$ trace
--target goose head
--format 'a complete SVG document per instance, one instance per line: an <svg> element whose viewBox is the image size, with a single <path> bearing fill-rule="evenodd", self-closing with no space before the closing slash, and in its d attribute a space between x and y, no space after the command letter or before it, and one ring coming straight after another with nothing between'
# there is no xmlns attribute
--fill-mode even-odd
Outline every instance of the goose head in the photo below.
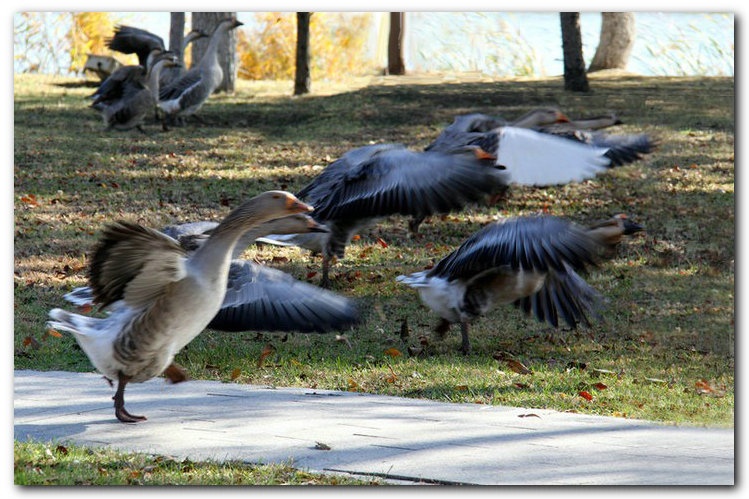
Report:
<svg viewBox="0 0 749 499"><path fill-rule="evenodd" d="M539 108L532 110L519 118L512 123L513 126L525 128L530 128L540 126L549 125L557 123L565 123L570 121L569 118L558 109L551 107L544 108Z"/></svg>

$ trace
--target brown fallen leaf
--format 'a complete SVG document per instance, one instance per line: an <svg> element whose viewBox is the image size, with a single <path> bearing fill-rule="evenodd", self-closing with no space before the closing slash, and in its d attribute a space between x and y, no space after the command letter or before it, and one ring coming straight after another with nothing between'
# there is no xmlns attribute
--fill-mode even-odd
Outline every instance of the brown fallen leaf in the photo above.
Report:
<svg viewBox="0 0 749 499"><path fill-rule="evenodd" d="M50 336L52 336L56 338L61 338L63 335L57 331L53 329L48 329L47 332Z"/></svg>
<svg viewBox="0 0 749 499"><path fill-rule="evenodd" d="M596 389L600 390L604 390L608 388L604 383L603 383L600 382L593 385Z"/></svg>
<svg viewBox="0 0 749 499"><path fill-rule="evenodd" d="M402 352L395 348L389 348L383 352L386 355L390 356L394 358L397 357L402 356Z"/></svg>
<svg viewBox="0 0 749 499"><path fill-rule="evenodd" d="M269 344L266 344L260 355L258 362L258 367L263 367L266 358L275 352L275 348L271 343L267 343Z"/></svg>
<svg viewBox="0 0 749 499"><path fill-rule="evenodd" d="M468 391L468 386L466 385L458 385L454 388L458 391Z"/></svg>
<svg viewBox="0 0 749 499"><path fill-rule="evenodd" d="M28 336L24 338L23 342L23 346L26 347L30 347L33 349L38 349L42 346L41 345L36 339L30 336Z"/></svg>
<svg viewBox="0 0 749 499"><path fill-rule="evenodd" d="M580 396L589 401L593 399L593 397L589 392L585 391L580 391L579 394Z"/></svg>
<svg viewBox="0 0 749 499"><path fill-rule="evenodd" d="M233 369L230 376L231 380L236 380L241 374L241 370L240 368L237 368Z"/></svg>
<svg viewBox="0 0 749 499"><path fill-rule="evenodd" d="M532 374L532 371L520 362L514 359L505 359L504 361L507 366L513 371L519 374L527 375Z"/></svg>
<svg viewBox="0 0 749 499"><path fill-rule="evenodd" d="M384 248L386 248L389 246L387 242L386 242L381 238L378 237L376 240L377 243Z"/></svg>

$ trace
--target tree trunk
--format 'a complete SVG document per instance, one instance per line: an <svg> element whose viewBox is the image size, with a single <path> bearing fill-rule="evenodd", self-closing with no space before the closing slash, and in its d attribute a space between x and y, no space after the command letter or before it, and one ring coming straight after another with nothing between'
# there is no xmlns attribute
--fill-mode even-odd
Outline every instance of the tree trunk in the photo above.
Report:
<svg viewBox="0 0 749 499"><path fill-rule="evenodd" d="M564 89L577 92L585 92L589 91L589 85L585 68L582 46L582 39L580 27L579 12L562 12L560 15L562 36L564 69Z"/></svg>
<svg viewBox="0 0 749 499"><path fill-rule="evenodd" d="M310 23L311 13L307 12L297 12L297 31L296 54L296 69L294 91L294 95L302 95L310 92L311 79L310 74L310 58L309 45Z"/></svg>
<svg viewBox="0 0 749 499"><path fill-rule="evenodd" d="M218 46L218 58L223 71L223 80L215 92L234 92L236 79L236 34L235 30L230 30ZM236 13L232 12L193 12L192 17L192 29L200 29L207 33L212 35L216 27L220 21L229 17L235 17ZM209 38L202 38L192 42L192 57L193 65L200 61L207 48L209 42Z"/></svg>
<svg viewBox="0 0 749 499"><path fill-rule="evenodd" d="M183 55L181 51L184 36L185 22L185 12L170 12L170 28L168 49L177 54L179 59L182 60Z"/></svg>
<svg viewBox="0 0 749 499"><path fill-rule="evenodd" d="M405 75L404 50L403 42L405 27L405 14L402 12L390 12L390 25L388 47L388 61L387 74L394 75Z"/></svg>
<svg viewBox="0 0 749 499"><path fill-rule="evenodd" d="M611 13L603 12L599 44L588 71L590 72L607 69L625 69L635 41L635 14L626 12Z"/></svg>

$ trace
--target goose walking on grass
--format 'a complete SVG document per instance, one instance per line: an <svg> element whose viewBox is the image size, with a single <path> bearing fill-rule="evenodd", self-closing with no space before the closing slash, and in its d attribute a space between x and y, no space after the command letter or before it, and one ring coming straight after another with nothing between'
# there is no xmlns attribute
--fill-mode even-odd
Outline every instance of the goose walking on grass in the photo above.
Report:
<svg viewBox="0 0 749 499"><path fill-rule="evenodd" d="M229 31L244 24L233 18L223 20L219 23L211 36L207 49L199 62L179 78L160 90L159 99L159 106L165 115L163 126L166 131L169 123L181 120L187 116L194 115L219 86L223 79L223 71L218 59L218 47L225 34Z"/></svg>
<svg viewBox="0 0 749 499"><path fill-rule="evenodd" d="M600 294L578 274L595 265L603 253L612 251L625 235L631 235L644 229L625 216L619 215L603 223L586 228L561 218L550 216L530 216L513 218L489 225L470 236L461 246L438 262L432 269L400 276L395 280L417 289L423 303L441 318L436 330L439 337L443 338L453 323L460 323L462 336L461 351L466 354L470 352L469 325L502 304L513 304L528 315L534 315L541 322L546 322L556 328L562 319L570 328L590 324L590 316L598 317L603 300Z"/></svg>
<svg viewBox="0 0 749 499"><path fill-rule="evenodd" d="M356 304L350 299L299 280L282 271L239 258L243 251L259 237L269 234L284 234L327 233L328 229L305 214L296 214L265 222L246 232L236 244L230 268L226 294L220 310L208 325L209 329L229 332L250 331L320 333L348 328L360 320ZM190 252L195 251L208 239L219 223L204 221L166 226L162 231L179 242L184 249ZM93 293L91 287L79 287L64 296L66 300L78 306L88 306L93 304Z"/></svg>
<svg viewBox="0 0 749 499"><path fill-rule="evenodd" d="M100 110L105 126L105 130L128 130L135 128L143 133L147 133L142 127L148 115L155 112L158 93L159 78L162 68L178 65L176 55L170 52L165 52L154 57L152 67L145 73L139 66L119 77L116 84L107 80L111 84L92 102L92 107Z"/></svg>
<svg viewBox="0 0 749 499"><path fill-rule="evenodd" d="M175 355L207 326L220 309L226 292L232 253L242 234L260 223L287 215L312 211L312 207L300 201L292 194L282 191L268 191L252 198L228 214L205 242L194 253L189 253L175 240L157 231L123 220L106 227L93 253L89 267L89 280L96 304L109 310L109 315L103 318L84 316L56 308L49 312L48 327L72 333L96 369L108 379L118 383L114 398L115 415L119 421L132 423L146 420L144 416L130 414L125 408L124 391L127 384L143 382L159 375L171 364Z"/></svg>

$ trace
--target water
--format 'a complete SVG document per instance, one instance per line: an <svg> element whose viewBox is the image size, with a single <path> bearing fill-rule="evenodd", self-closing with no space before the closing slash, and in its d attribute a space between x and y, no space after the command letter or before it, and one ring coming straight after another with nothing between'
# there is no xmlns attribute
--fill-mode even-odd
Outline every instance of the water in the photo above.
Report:
<svg viewBox="0 0 749 499"><path fill-rule="evenodd" d="M405 57L408 71L451 72L473 71L495 76L550 76L563 74L560 19L558 12L408 12L406 16ZM728 13L636 12L636 39L627 70L644 75L695 76L734 76L734 14ZM124 22L148 29L168 40L169 12L114 13ZM599 40L601 18L600 13L582 12L581 17L583 52L587 65L592 59ZM387 23L387 13L374 13L369 55L378 61L378 66L383 67L387 30L380 29L380 23ZM239 29L251 29L254 24L254 12L238 12L238 18L246 25ZM21 71L14 63L14 69Z"/></svg>

